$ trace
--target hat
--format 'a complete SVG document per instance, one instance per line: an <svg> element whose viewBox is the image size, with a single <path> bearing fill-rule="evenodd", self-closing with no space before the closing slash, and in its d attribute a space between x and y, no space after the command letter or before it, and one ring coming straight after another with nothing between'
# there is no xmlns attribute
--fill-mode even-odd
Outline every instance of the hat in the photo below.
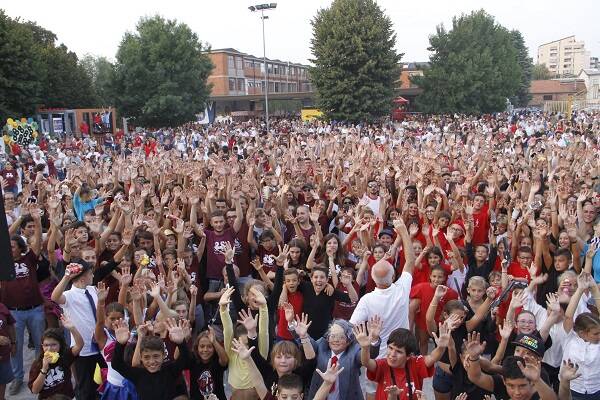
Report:
<svg viewBox="0 0 600 400"><path fill-rule="evenodd" d="M170 229L165 229L163 233L164 233L165 236L175 235L174 231L173 231Z"/></svg>
<svg viewBox="0 0 600 400"><path fill-rule="evenodd" d="M379 232L378 237L380 238L384 235L388 235L393 238L394 236L393 230L385 228L387 229L383 229Z"/></svg>
<svg viewBox="0 0 600 400"><path fill-rule="evenodd" d="M520 346L529 350L541 357L543 357L545 350L545 346L542 340L535 336L524 334L519 334L512 343L516 346Z"/></svg>

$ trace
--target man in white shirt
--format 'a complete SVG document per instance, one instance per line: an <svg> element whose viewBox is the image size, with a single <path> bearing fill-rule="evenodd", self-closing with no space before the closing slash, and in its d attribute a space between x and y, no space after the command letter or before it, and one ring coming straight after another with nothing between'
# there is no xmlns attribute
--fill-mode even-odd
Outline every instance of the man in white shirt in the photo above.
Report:
<svg viewBox="0 0 600 400"><path fill-rule="evenodd" d="M74 363L74 367L77 372L75 390L77 399L87 399L94 398L98 387L93 378L97 363L102 367L105 363L93 338L96 322L96 314L97 296L96 287L92 286L94 276L92 265L85 260L75 260L67 266L65 274L52 293L51 299L61 305L67 317L72 321L84 340L84 345L78 357ZM65 290L69 283L73 284L69 290Z"/></svg>
<svg viewBox="0 0 600 400"><path fill-rule="evenodd" d="M403 221L398 220L394 222L396 232L401 236L406 261L402 273L394 283L394 267L384 258L373 265L371 275L376 285L374 291L365 295L360 299L350 320L352 324L356 325L366 321L377 315L384 321L380 336L381 344L378 358L384 358L387 350L387 340L391 332L398 328L409 328L409 300L415 257L409 233Z"/></svg>

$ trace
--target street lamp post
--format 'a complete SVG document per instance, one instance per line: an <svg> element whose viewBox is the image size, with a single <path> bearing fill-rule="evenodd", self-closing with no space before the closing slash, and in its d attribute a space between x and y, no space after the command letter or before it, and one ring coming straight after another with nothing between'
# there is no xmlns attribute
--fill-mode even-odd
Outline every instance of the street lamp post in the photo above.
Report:
<svg viewBox="0 0 600 400"><path fill-rule="evenodd" d="M257 11L261 12L262 27L263 43L263 57L264 79L265 108L265 117L267 133L269 132L270 128L269 120L268 99L268 72L266 60L266 50L265 29L265 25L264 21L269 17L264 15L265 10L275 9L278 3L266 3L264 4L259 4L254 6L250 6L249 10L253 12Z"/></svg>

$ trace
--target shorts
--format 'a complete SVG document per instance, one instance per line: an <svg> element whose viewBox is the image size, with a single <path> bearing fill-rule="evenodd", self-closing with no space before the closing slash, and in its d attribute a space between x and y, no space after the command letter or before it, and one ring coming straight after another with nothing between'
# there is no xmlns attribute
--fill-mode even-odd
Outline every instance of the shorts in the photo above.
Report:
<svg viewBox="0 0 600 400"><path fill-rule="evenodd" d="M12 366L9 358L6 360L0 361L0 385L5 385L13 381L14 377Z"/></svg>
<svg viewBox="0 0 600 400"><path fill-rule="evenodd" d="M450 393L452 389L453 385L453 376L447 373L442 369L436 365L432 385L434 390L439 393Z"/></svg>

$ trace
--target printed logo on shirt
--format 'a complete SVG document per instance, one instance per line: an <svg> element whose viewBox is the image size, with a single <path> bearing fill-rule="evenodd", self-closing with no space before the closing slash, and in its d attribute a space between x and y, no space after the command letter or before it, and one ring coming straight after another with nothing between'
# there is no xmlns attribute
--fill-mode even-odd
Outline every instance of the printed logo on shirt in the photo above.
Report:
<svg viewBox="0 0 600 400"><path fill-rule="evenodd" d="M202 395L207 396L214 392L214 381L211 372L205 369L197 380L197 383L199 391Z"/></svg>
<svg viewBox="0 0 600 400"><path fill-rule="evenodd" d="M29 276L29 269L26 263L15 263L15 271L16 279L21 279L30 277Z"/></svg>
<svg viewBox="0 0 600 400"><path fill-rule="evenodd" d="M269 254L265 254L263 257L262 264L271 266L274 265L275 261L275 257L273 255Z"/></svg>
<svg viewBox="0 0 600 400"><path fill-rule="evenodd" d="M49 370L44 381L44 389L48 389L53 388L63 383L65 375L63 368L59 366Z"/></svg>

